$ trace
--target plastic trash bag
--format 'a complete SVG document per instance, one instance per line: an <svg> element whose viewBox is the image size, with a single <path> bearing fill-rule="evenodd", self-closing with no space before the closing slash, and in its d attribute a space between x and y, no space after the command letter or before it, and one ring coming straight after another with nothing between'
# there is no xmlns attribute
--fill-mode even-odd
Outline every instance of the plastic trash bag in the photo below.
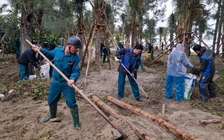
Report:
<svg viewBox="0 0 224 140"><path fill-rule="evenodd" d="M192 93L193 90L195 85L196 79L196 75L194 75L190 73L186 73L185 76L185 88L184 97L186 100L190 100Z"/></svg>
<svg viewBox="0 0 224 140"><path fill-rule="evenodd" d="M40 66L40 77L43 78L50 78L49 72L50 70L50 64L47 62L44 63L44 64Z"/></svg>

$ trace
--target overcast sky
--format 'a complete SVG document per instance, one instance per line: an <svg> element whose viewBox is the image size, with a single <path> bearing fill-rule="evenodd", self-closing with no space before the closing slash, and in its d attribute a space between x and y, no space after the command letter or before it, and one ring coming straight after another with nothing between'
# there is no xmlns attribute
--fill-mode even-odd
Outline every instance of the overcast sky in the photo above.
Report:
<svg viewBox="0 0 224 140"><path fill-rule="evenodd" d="M0 6L1 6L6 3L7 3L7 0L0 0Z"/></svg>

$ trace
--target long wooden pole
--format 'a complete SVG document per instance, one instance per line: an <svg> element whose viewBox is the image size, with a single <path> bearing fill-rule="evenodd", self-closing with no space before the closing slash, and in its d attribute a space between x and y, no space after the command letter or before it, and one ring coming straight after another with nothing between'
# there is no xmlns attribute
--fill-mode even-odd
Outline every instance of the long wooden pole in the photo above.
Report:
<svg viewBox="0 0 224 140"><path fill-rule="evenodd" d="M197 137L193 136L192 136L186 132L183 131L168 123L164 120L159 118L158 117L147 112L136 107L121 101L117 99L112 97L113 96L107 96L107 100L108 100L119 106L129 110L135 113L146 117L149 118L153 121L157 123L161 126L165 127L167 129L172 133L176 135L185 140L200 140Z"/></svg>
<svg viewBox="0 0 224 140"><path fill-rule="evenodd" d="M135 78L131 76L138 85L142 91L145 95L146 98L149 99L148 95L146 93L143 89L141 85L138 83L137 79L135 79ZM122 67L131 75L130 71L125 67L123 63L121 63Z"/></svg>
<svg viewBox="0 0 224 140"><path fill-rule="evenodd" d="M129 120L128 119L128 118L123 116L123 115L120 114L112 108L99 99L97 96L93 95L92 98L92 99L94 102L95 103L102 109L115 117L115 118L120 119L121 119L127 122L135 132L140 139L145 140L155 140L154 138L150 138L150 136L146 133L141 130L141 129L136 126Z"/></svg>
<svg viewBox="0 0 224 140"><path fill-rule="evenodd" d="M72 85L75 90L91 105L106 121L113 127L117 130L119 131L123 138L127 138L127 135L119 128L112 122L109 119L94 103L87 97L85 97L87 96L73 84L74 85ZM54 68L66 81L69 81L69 79L54 65L44 54L39 51L37 52ZM33 47L34 46L30 41L26 39L26 42Z"/></svg>
<svg viewBox="0 0 224 140"><path fill-rule="evenodd" d="M183 33L179 35L174 39L171 41L177 40L182 34L183 36ZM164 51L160 52L160 53L156 55L159 56L164 53L162 52ZM170 44L165 47L166 50L170 45L171 43L170 41ZM169 50L173 48L174 46L174 45L169 49L167 50Z"/></svg>
<svg viewBox="0 0 224 140"><path fill-rule="evenodd" d="M91 50L94 34L95 36L95 29L92 34L92 36L90 41L90 45L88 46L90 46L89 51L89 56L87 64L87 67L85 75L85 81L86 81L88 73L90 63L91 57Z"/></svg>
<svg viewBox="0 0 224 140"><path fill-rule="evenodd" d="M209 46L199 37L194 33L193 32L189 32L191 33L198 38L198 40L202 42L205 46L209 48Z"/></svg>
<svg viewBox="0 0 224 140"><path fill-rule="evenodd" d="M161 55L160 55L147 65L148 67L153 63L158 60L168 52L170 50L174 47L179 43L183 40L178 41L175 45L171 46L173 47L168 50L168 51L164 51L166 52L164 53Z"/></svg>
<svg viewBox="0 0 224 140"><path fill-rule="evenodd" d="M87 44L85 50L84 55L82 59L81 68L81 70L84 64L85 58L85 57L87 53L89 44L91 39L93 35L92 35L95 28L95 25L93 25L90 32Z"/></svg>
<svg viewBox="0 0 224 140"><path fill-rule="evenodd" d="M113 42L114 47L116 47L120 49L120 48L117 44L116 46L116 42L114 38L114 37L110 31L108 26L106 27L113 41L112 44Z"/></svg>

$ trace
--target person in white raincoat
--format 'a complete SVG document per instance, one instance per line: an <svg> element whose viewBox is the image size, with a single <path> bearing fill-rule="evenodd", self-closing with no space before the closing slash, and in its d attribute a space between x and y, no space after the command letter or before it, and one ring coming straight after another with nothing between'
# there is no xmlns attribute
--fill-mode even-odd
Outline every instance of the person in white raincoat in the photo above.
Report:
<svg viewBox="0 0 224 140"><path fill-rule="evenodd" d="M188 68L192 69L193 67L193 66L189 61L185 53L184 52L184 46L181 44L177 44L176 49L172 49L174 50L169 54L168 58L167 67L166 86L166 91L165 95L167 99L171 99L173 96L173 90L172 88L173 84L176 90L174 101L179 101L184 100L185 84L185 79L184 75L186 74L186 68Z"/></svg>

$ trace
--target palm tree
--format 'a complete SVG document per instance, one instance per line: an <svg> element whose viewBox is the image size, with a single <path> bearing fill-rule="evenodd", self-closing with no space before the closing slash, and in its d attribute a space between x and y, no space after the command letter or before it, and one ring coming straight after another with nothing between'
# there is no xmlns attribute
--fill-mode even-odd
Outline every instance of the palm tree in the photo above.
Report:
<svg viewBox="0 0 224 140"><path fill-rule="evenodd" d="M193 20L194 22L201 13L202 15L202 9L203 7L199 0L191 0L187 1L177 0L173 0L176 6L176 10L178 18L178 22L177 35L180 36L179 39L179 41L183 39L184 43L185 48L186 46L185 52L186 50L187 55L190 55L190 39L191 33L190 35L192 28L193 24ZM185 36L184 34L185 32Z"/></svg>
<svg viewBox="0 0 224 140"><path fill-rule="evenodd" d="M223 18L224 14L224 10L223 5L224 5L224 0L221 1L223 2L219 3L222 5L222 8L220 10L220 20L218 28L218 34L217 43L216 54L219 54L220 50L221 35L222 33L222 27L224 23L224 16Z"/></svg>
<svg viewBox="0 0 224 140"><path fill-rule="evenodd" d="M216 14L213 16L216 18L216 22L214 34L213 41L213 45L212 50L215 51L215 46L216 42L215 44L216 41L218 29L219 24L220 20L221 5L221 0L218 0L218 8Z"/></svg>
<svg viewBox="0 0 224 140"><path fill-rule="evenodd" d="M87 0L73 0L74 4L74 9L77 14L76 13L77 20L78 18L77 31L81 40L84 45L85 43L85 37L84 39L85 34L83 33L85 33L84 22L84 15L83 15L85 8L85 2L87 2ZM79 54L79 55L82 60L83 56L83 49L80 49Z"/></svg>
<svg viewBox="0 0 224 140"><path fill-rule="evenodd" d="M124 32L125 22L125 18L126 16L123 12L120 17L121 17L122 25L122 39L124 42Z"/></svg>
<svg viewBox="0 0 224 140"><path fill-rule="evenodd" d="M145 39L150 41L150 43L154 43L156 34L155 30L156 22L154 19L150 19L146 18L145 22L146 26L146 28L144 32L145 32L145 37L148 39Z"/></svg>
<svg viewBox="0 0 224 140"><path fill-rule="evenodd" d="M100 72L100 62L99 64L100 57L99 59L100 55L100 50L101 38L102 30L104 29L103 27L105 26L106 12L105 14L106 2L105 4L104 0L94 0L94 7L93 12L94 12L93 16L94 24L96 27L96 44L95 49L96 47L95 53L96 51L95 56L95 70L98 72Z"/></svg>
<svg viewBox="0 0 224 140"><path fill-rule="evenodd" d="M164 31L164 28L163 27L159 27L158 31L159 37L159 45L161 48L162 44L162 35Z"/></svg>
<svg viewBox="0 0 224 140"><path fill-rule="evenodd" d="M174 37L174 33L175 33L177 27L176 23L176 19L173 13L169 16L168 23L168 27L170 35L170 40L169 38L170 42L172 42L174 38L172 37Z"/></svg>
<svg viewBox="0 0 224 140"><path fill-rule="evenodd" d="M195 31L197 33L198 31L199 37L200 38L204 37L202 36L205 32L208 28L209 29L207 21L208 19L209 14L207 10L203 10L203 14L200 15L197 19L195 23L196 28L197 27ZM199 40L199 44L201 45L201 40Z"/></svg>
<svg viewBox="0 0 224 140"><path fill-rule="evenodd" d="M135 46L134 45L134 42L136 38L135 34L136 28L137 15L139 14L142 8L144 0L129 0L129 5L131 8L132 22L131 20L132 25L131 32L132 37L131 38L131 47Z"/></svg>

